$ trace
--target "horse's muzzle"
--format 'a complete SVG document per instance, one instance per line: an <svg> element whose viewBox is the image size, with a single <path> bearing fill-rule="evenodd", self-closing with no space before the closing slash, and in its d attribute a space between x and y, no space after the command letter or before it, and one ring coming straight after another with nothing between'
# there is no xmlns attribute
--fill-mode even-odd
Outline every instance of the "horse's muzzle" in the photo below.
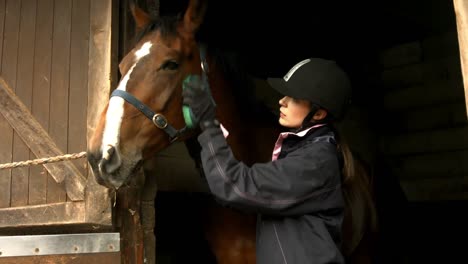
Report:
<svg viewBox="0 0 468 264"><path fill-rule="evenodd" d="M92 169L95 179L97 183L108 188L114 189L118 189L124 182L113 179L112 174L114 172L119 168L120 164L120 156L116 152L114 147L108 149L108 155L103 156L100 152L94 152L88 151L87 156L88 161Z"/></svg>

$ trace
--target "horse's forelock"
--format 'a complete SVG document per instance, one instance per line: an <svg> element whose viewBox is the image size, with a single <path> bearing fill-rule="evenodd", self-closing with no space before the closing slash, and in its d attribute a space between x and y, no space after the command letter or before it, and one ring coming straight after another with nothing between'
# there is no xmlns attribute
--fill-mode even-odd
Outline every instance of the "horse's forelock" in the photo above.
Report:
<svg viewBox="0 0 468 264"><path fill-rule="evenodd" d="M137 43L142 40L144 36L148 34L157 30L160 32L162 37L174 36L178 34L177 28L180 21L180 15L176 15L178 16L164 16L156 18L154 18L137 34L135 40Z"/></svg>

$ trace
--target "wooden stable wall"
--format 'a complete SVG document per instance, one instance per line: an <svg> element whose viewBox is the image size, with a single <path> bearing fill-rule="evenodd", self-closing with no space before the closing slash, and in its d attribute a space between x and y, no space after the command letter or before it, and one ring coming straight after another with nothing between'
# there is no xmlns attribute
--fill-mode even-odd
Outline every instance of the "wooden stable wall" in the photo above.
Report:
<svg viewBox="0 0 468 264"><path fill-rule="evenodd" d="M89 1L69 1L4 0L0 2L0 43L1 64L0 73L15 92L64 153L74 153L84 151L86 147L88 61L89 20L90 5ZM63 202L67 200L63 184L57 184L48 174L42 166L33 166L0 172L0 207L8 207ZM0 163L32 159L36 158L4 119L0 116ZM81 159L73 162L84 176L87 172L85 160Z"/></svg>
<svg viewBox="0 0 468 264"><path fill-rule="evenodd" d="M410 201L439 200L453 200L468 199L468 139L468 126L462 75L459 53L457 31L452 31L411 42L398 45L384 51L381 55L381 63L383 67L381 79L385 89L384 104L385 116L380 148L391 166L393 172L400 180L401 185Z"/></svg>
<svg viewBox="0 0 468 264"><path fill-rule="evenodd" d="M86 151L87 138L92 132L97 118L107 102L111 87L117 76L116 57L114 51L117 44L116 34L112 34L114 27L119 24L112 20L116 18L117 0L0 0L0 75L53 140L63 153L74 153ZM0 170L0 213L4 216L0 222L0 228L18 225L32 225L85 223L111 225L110 200L105 189L95 183L92 177L87 177L89 169L85 158L72 161L81 174L88 178L86 185L86 192L81 202L67 196L64 182L59 184L49 175L43 166L33 166L8 170ZM34 155L2 115L0 115L0 163L5 163L35 159ZM45 209L53 210L39 219L23 219L31 212Z"/></svg>

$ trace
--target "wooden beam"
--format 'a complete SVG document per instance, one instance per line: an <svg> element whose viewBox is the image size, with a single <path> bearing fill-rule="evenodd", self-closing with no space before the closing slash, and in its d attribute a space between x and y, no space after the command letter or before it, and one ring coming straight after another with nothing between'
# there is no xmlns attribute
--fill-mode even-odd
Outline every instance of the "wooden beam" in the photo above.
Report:
<svg viewBox="0 0 468 264"><path fill-rule="evenodd" d="M456 17L458 35L460 56L461 61L461 65L463 77L465 94L465 102L468 110L468 2L465 0L454 0L454 6Z"/></svg>
<svg viewBox="0 0 468 264"><path fill-rule="evenodd" d="M144 181L143 171L139 169L132 177L128 186L119 189L117 195L116 216L116 220L121 236L121 245L120 247L122 254L121 264L144 264L144 236L141 218L141 198Z"/></svg>
<svg viewBox="0 0 468 264"><path fill-rule="evenodd" d="M25 105L19 99L5 81L0 76L0 102L1 106L0 111L13 128L36 156L40 158L58 156L63 154L48 134L32 115ZM43 165L54 179L59 183L65 180L65 183L68 196L74 201L80 201L84 199L84 192L86 179L76 168L71 162L67 161L56 163L51 163Z"/></svg>
<svg viewBox="0 0 468 264"><path fill-rule="evenodd" d="M94 133L96 124L99 119L100 115L107 104L112 86L117 81L117 63L118 59L117 52L119 19L118 18L118 10L119 4L117 0L89 1L90 34L88 43L89 49L88 57L89 65L88 70L87 103L87 141L91 138ZM109 194L108 189L96 183L92 170L88 168L87 190L85 198L86 202L86 212L87 222L92 222L99 223L103 225L112 225L112 198Z"/></svg>
<svg viewBox="0 0 468 264"><path fill-rule="evenodd" d="M22 227L47 226L55 225L76 224L82 223L85 224L85 202L67 202L65 203L59 203L39 205L32 206L16 207L0 209L0 228L4 228L13 227L17 228Z"/></svg>
<svg viewBox="0 0 468 264"><path fill-rule="evenodd" d="M117 59L116 52L116 35L119 30L112 30L119 22L111 15L116 13L113 9L117 5L116 0L101 0L99 1L91 1L90 12L90 27L89 58L88 81L88 107L87 111L88 121L88 127L87 136L88 140L94 133L97 121L98 121L103 110L106 106L109 99L112 84L117 75L117 67L113 67Z"/></svg>

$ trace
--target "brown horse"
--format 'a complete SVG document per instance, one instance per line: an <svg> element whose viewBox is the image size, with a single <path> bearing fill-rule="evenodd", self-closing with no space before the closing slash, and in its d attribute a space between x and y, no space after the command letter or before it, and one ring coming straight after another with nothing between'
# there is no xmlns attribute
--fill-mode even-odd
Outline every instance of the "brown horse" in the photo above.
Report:
<svg viewBox="0 0 468 264"><path fill-rule="evenodd" d="M126 183L144 162L175 141L183 141L196 136L197 130L186 130L182 109L182 81L189 74L206 75L210 83L212 95L217 103L218 119L230 132L228 141L238 159L248 164L269 160L275 139L280 131L278 126L267 125L255 119L240 115L240 106L235 100L234 91L219 65L207 50L202 49L197 40L196 34L202 24L206 8L205 1L191 0L183 16L152 18L138 7L132 6L132 12L137 28L141 35L133 49L124 57L119 66L122 77L101 116L93 136L88 143L88 158L98 183L111 188L118 188ZM255 263L255 226L256 216L219 206L210 211L209 217L214 221L207 221L207 239L219 263ZM351 260L355 259L362 263L369 262L368 239L375 224L375 215L369 181L365 173L355 173L355 169L351 168L353 177L345 178L345 196L347 200L347 211L345 216L343 252Z"/></svg>

